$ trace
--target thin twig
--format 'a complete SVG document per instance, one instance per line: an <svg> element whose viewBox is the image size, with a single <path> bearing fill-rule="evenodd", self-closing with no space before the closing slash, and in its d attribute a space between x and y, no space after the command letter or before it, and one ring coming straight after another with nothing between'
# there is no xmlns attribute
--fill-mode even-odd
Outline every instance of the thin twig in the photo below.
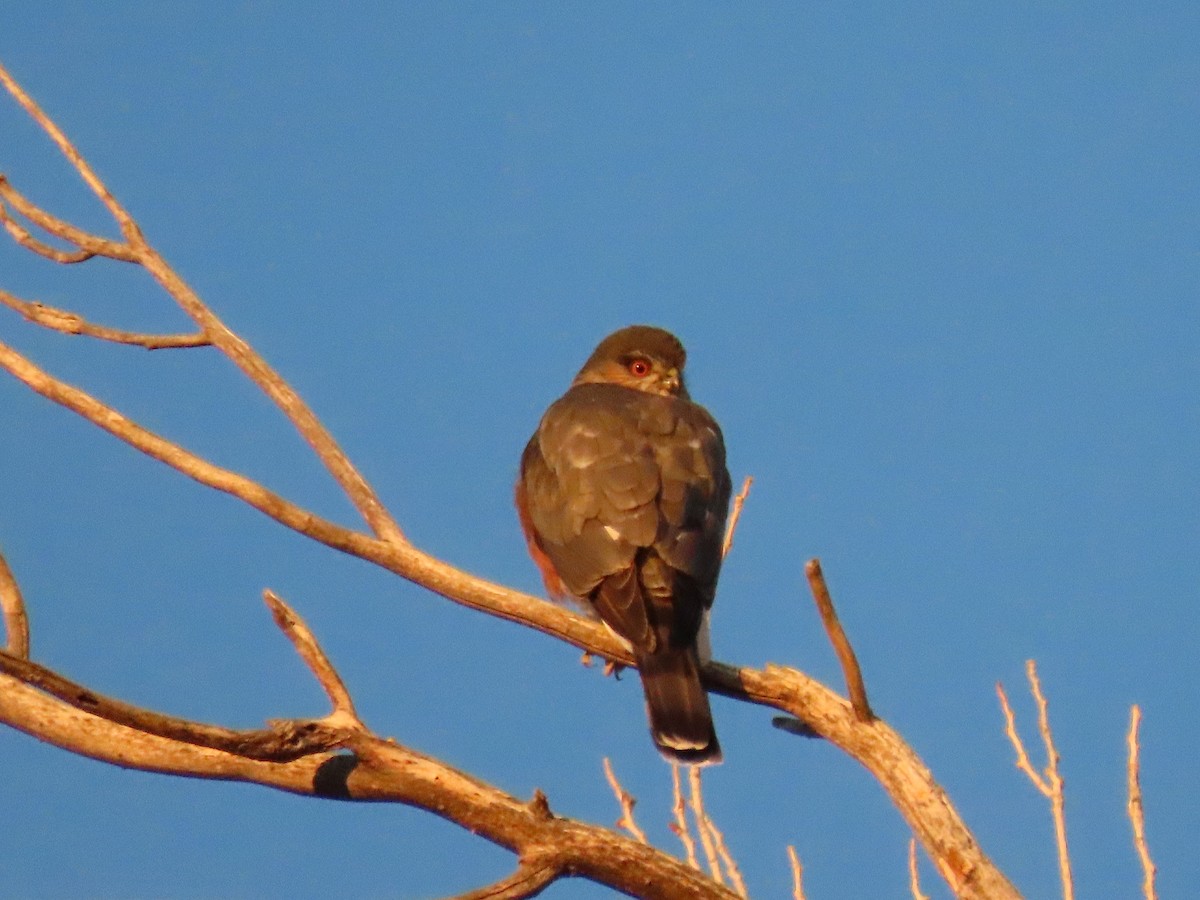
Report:
<svg viewBox="0 0 1200 900"><path fill-rule="evenodd" d="M614 794L621 809L621 818L614 824L619 828L623 828L641 843L645 844L649 843L645 834L635 821L633 811L637 801L634 797L625 790L618 780L608 757L603 757L603 766L606 778Z"/></svg>
<svg viewBox="0 0 1200 900"><path fill-rule="evenodd" d="M28 658L30 646L29 628L25 605L19 586L2 552L0 552L0 610L3 616L7 652L17 658Z"/></svg>
<svg viewBox="0 0 1200 900"><path fill-rule="evenodd" d="M1001 684L995 685L1006 723L1006 733L1017 755L1016 765L1030 780L1038 791L1050 800L1063 895L1064 900L1074 900L1074 889L1066 834L1064 784L1059 768L1059 755L1053 741L1048 715L1048 705L1039 681L1034 660L1027 660L1026 671L1038 713L1039 728L1047 755L1047 765L1040 775L1033 767L1016 727L1014 714Z"/></svg>
<svg viewBox="0 0 1200 900"><path fill-rule="evenodd" d="M1143 871L1143 892L1144 900L1156 900L1157 896L1155 881L1156 877L1156 867L1150 856L1145 831L1145 822L1143 800L1140 782L1140 754L1139 731L1141 719L1141 709L1136 703L1131 709L1131 718L1127 741L1128 745L1128 763L1127 772L1128 800L1127 809L1133 830L1134 842Z"/></svg>
<svg viewBox="0 0 1200 900"><path fill-rule="evenodd" d="M34 301L24 300L0 288L0 302L21 314L26 320L46 328L66 334L88 336L116 343L139 346L149 350L202 347L211 346L211 342L203 334L183 334L161 335L130 332L90 323L76 314Z"/></svg>
<svg viewBox="0 0 1200 900"><path fill-rule="evenodd" d="M34 662L0 651L0 671L59 699L82 711L114 723L148 734L195 746L224 751L247 759L276 762L285 762L338 747L346 740L347 729L329 720L284 720L273 722L270 728L253 731L239 731L191 721L147 710L92 691Z"/></svg>
<svg viewBox="0 0 1200 900"><path fill-rule="evenodd" d="M928 896L921 892L918 866L917 843L915 838L910 838L908 857L909 880L910 890L914 900L929 900Z"/></svg>
<svg viewBox="0 0 1200 900"><path fill-rule="evenodd" d="M739 897L745 898L749 896L741 871L728 848L722 831L706 813L705 823L711 834L715 844L718 855L724 866L731 885Z"/></svg>
<svg viewBox="0 0 1200 900"><path fill-rule="evenodd" d="M263 591L263 599L272 613L275 622L293 644L298 653L317 679L330 700L333 708L330 719L343 718L350 724L361 725L348 690L309 628L293 609L272 591L268 589Z"/></svg>
<svg viewBox="0 0 1200 900"><path fill-rule="evenodd" d="M73 264L83 262L93 258L95 254L88 251L78 250L69 251L56 248L36 238L10 215L4 203L0 201L0 221L16 243L36 254L59 264ZM0 179L0 187L4 183Z"/></svg>
<svg viewBox="0 0 1200 900"><path fill-rule="evenodd" d="M125 243L104 238L81 229L53 215L35 204L18 191L4 175L0 173L0 199L12 206L18 213L48 233L79 248L79 252L85 255L80 259L55 260L61 262L72 263L99 256L126 262L139 262L136 253Z"/></svg>
<svg viewBox="0 0 1200 900"><path fill-rule="evenodd" d="M819 559L808 560L805 570L808 581L825 629L841 665L855 716L860 722L870 722L876 718L869 704L862 672L851 644L837 616L828 587L824 578Z"/></svg>
<svg viewBox="0 0 1200 900"><path fill-rule="evenodd" d="M501 880L490 885L455 896L452 900L520 900L537 895L547 886L560 876L561 870L548 853L544 858L522 859L518 867L512 874Z"/></svg>
<svg viewBox="0 0 1200 900"><path fill-rule="evenodd" d="M680 770L680 763L671 761L673 793L673 808L674 821L670 824L671 829L681 841L685 852L685 860L692 868L697 870L701 869L697 856L695 843L691 836L686 816L686 805L682 789Z"/></svg>
<svg viewBox="0 0 1200 900"><path fill-rule="evenodd" d="M1048 705L1039 681L1034 660L1028 660L1026 666L1027 674L1038 711L1039 730L1042 736L1047 758L1046 774L1051 788L1050 796L1060 868L1060 875L1063 886L1064 900L1074 900L1073 878L1071 871L1066 832L1064 783L1059 769L1060 757L1054 744L1048 716Z"/></svg>
<svg viewBox="0 0 1200 900"><path fill-rule="evenodd" d="M127 240L131 240L131 235L140 235L140 231L127 212L120 206L104 184L65 135L4 68L0 65L0 81L19 104L38 124L47 134L72 165L118 223Z"/></svg>
<svg viewBox="0 0 1200 900"><path fill-rule="evenodd" d="M804 892L802 879L803 869L800 859L793 845L787 845L787 849L792 877L793 888L792 893L793 900L806 900Z"/></svg>
<svg viewBox="0 0 1200 900"><path fill-rule="evenodd" d="M689 801L699 838L707 860L711 877L719 884L726 884L715 842L707 825L707 818L704 808L702 792L701 774L703 766L689 766L688 775L690 792Z"/></svg>
<svg viewBox="0 0 1200 900"><path fill-rule="evenodd" d="M251 479L213 464L175 443L152 432L81 390L54 377L6 344L0 341L0 365L40 395L69 409L143 453L212 488L234 495L280 522L330 545L344 549L359 535L325 520L273 493ZM340 540L330 541L335 536Z"/></svg>
<svg viewBox="0 0 1200 900"><path fill-rule="evenodd" d="M306 625L282 600L267 590L265 597L278 625L286 634L327 693L334 707L333 713L322 720L284 720L273 722L270 728L256 731L240 731L190 721L147 710L91 691L51 670L11 653L0 653L0 670L85 712L145 733L201 747L225 751L250 759L270 761L286 761L339 747L350 733L363 730L348 693ZM0 556L0 583L8 568Z"/></svg>
<svg viewBox="0 0 1200 900"><path fill-rule="evenodd" d="M79 248L78 253L59 251L40 253L57 263L81 263L93 257L105 257L124 263L138 263L137 255L125 242L110 240L77 227L44 210L14 187L4 174L0 173L0 199L45 232ZM5 226L19 244L26 245L17 232L29 233L4 210ZM64 253L65 259L58 259L58 253Z"/></svg>
<svg viewBox="0 0 1200 900"><path fill-rule="evenodd" d="M735 533L742 513L743 507L753 483L753 476L746 476L741 489L733 499L722 547L722 558L727 557L732 547Z"/></svg>
<svg viewBox="0 0 1200 900"><path fill-rule="evenodd" d="M1016 730L1015 717L1010 705L1006 694L1001 684L997 683L996 688L1006 722L1005 731L1017 755L1015 766L1028 777L1040 793L1049 797L1050 787L1033 767L1030 761L1022 740Z"/></svg>

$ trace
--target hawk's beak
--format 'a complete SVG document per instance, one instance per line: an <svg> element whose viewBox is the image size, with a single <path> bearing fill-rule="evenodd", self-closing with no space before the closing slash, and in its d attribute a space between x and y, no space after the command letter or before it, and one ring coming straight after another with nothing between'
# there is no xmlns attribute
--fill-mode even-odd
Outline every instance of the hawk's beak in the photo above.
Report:
<svg viewBox="0 0 1200 900"><path fill-rule="evenodd" d="M681 385L681 378L678 369L672 367L666 373L662 381L664 388L673 394L679 392Z"/></svg>

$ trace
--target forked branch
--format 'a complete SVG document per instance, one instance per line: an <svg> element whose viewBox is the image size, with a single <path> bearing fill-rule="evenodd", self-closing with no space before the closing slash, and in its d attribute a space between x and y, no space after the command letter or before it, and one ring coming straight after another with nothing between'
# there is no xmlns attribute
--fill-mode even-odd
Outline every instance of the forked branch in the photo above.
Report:
<svg viewBox="0 0 1200 900"><path fill-rule="evenodd" d="M172 299L196 323L201 333L228 357L279 408L314 451L378 538L395 543L406 543L403 534L383 504L322 423L288 383L260 355L221 321L146 240L139 227L61 130L1 65L0 81L22 108L40 125L116 221L124 238L123 244L113 246L104 254L138 263L149 272ZM84 250L93 250L89 243L93 237L40 210L15 192L5 180L10 202L26 204L21 208L31 212L30 218L51 234Z"/></svg>
<svg viewBox="0 0 1200 900"><path fill-rule="evenodd" d="M1064 900L1074 900L1074 889L1066 833L1064 783L1059 768L1060 756L1054 744L1048 716L1048 705L1039 681L1034 660L1027 660L1026 671L1038 713L1038 727L1044 744L1047 760L1044 771L1040 773L1035 770L1016 727L1015 717L1001 683L997 683L996 688L1006 723L1006 733L1016 753L1016 766L1026 775L1037 790L1050 800L1063 896Z"/></svg>

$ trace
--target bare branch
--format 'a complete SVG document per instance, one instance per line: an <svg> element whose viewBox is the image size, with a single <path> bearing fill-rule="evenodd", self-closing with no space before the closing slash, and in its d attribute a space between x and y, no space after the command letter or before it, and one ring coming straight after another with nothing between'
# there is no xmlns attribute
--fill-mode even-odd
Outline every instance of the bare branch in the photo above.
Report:
<svg viewBox="0 0 1200 900"><path fill-rule="evenodd" d="M298 653L316 677L332 704L332 714L326 721L338 720L362 728L361 722L355 710L353 702L343 682L307 625L278 595L268 589L264 591L263 597L276 623L293 644Z"/></svg>
<svg viewBox="0 0 1200 900"><path fill-rule="evenodd" d="M727 847L723 833L710 818L708 822L716 847L718 855L721 860L732 886L739 897L745 898L749 896L741 871Z"/></svg>
<svg viewBox="0 0 1200 900"><path fill-rule="evenodd" d="M167 264L164 259L139 236L135 245L142 263L210 339L242 372L273 401L312 449L375 534L382 540L403 545L408 544L401 530L374 491L352 463L330 433L290 385L248 344L226 326Z"/></svg>
<svg viewBox="0 0 1200 900"><path fill-rule="evenodd" d="M803 869L797 853L793 845L788 845L787 849L792 876L793 886L792 896L794 900L805 900L802 878Z"/></svg>
<svg viewBox="0 0 1200 900"><path fill-rule="evenodd" d="M704 850L711 877L720 884L725 884L719 856L717 852L715 842L706 824L707 818L703 803L701 775L701 766L689 766L688 775L690 794L689 802L701 844Z"/></svg>
<svg viewBox="0 0 1200 900"><path fill-rule="evenodd" d="M625 892L665 900L694 897L727 900L735 896L667 854L603 829L553 815L540 791L526 804L487 784L367 731L357 720L341 725L334 720L350 706L348 695L306 626L273 595L268 601L276 618L334 699L335 714L321 721L284 721L262 732L240 732L162 715L100 695L34 663L0 652L0 721L67 750L121 766L193 777L245 781L296 793L347 800L399 802L426 809L517 853L522 862L518 874L473 896L530 897L563 871L586 877ZM342 747L349 753L329 752Z"/></svg>
<svg viewBox="0 0 1200 900"><path fill-rule="evenodd" d="M1066 835L1064 785L1059 769L1060 758L1053 741L1048 715L1048 706L1037 675L1035 661L1027 660L1026 671L1038 712L1039 728L1047 754L1047 764L1044 772L1039 775L1033 768L1022 740L1016 728L1014 715L1002 686L998 682L996 687L1006 722L1006 733L1017 755L1016 765L1030 780L1041 794L1050 800L1055 832L1057 853L1064 900L1074 900L1074 890Z"/></svg>
<svg viewBox="0 0 1200 900"><path fill-rule="evenodd" d="M0 222L16 243L34 253L52 261L62 264L72 264L82 262L93 258L94 254L83 250L66 251L54 247L36 238L10 215L4 203L0 201ZM0 187L3 187L3 176L0 176Z"/></svg>
<svg viewBox="0 0 1200 900"><path fill-rule="evenodd" d="M520 900L540 894L544 888L557 879L563 873L554 864L553 854L546 854L540 858L523 859L513 874L491 885L456 896L453 900Z"/></svg>
<svg viewBox="0 0 1200 900"><path fill-rule="evenodd" d="M618 828L623 828L642 844L649 844L645 834L635 821L633 810L637 800L623 788L616 776L608 757L603 757L603 766L606 778L616 798L621 810L621 816L614 826Z"/></svg>
<svg viewBox="0 0 1200 900"><path fill-rule="evenodd" d="M1128 749L1127 783L1128 791L1127 811L1132 825L1135 846L1143 871L1143 895L1146 900L1156 900L1157 896L1155 881L1156 877L1156 867L1151 858L1145 832L1145 822L1142 793L1140 783L1140 754L1139 731L1141 719L1141 709L1136 703L1131 709L1131 718L1127 741Z"/></svg>
<svg viewBox="0 0 1200 900"><path fill-rule="evenodd" d="M929 900L928 896L921 892L918 866L917 843L915 838L910 838L908 854L909 885L913 900Z"/></svg>
<svg viewBox="0 0 1200 900"><path fill-rule="evenodd" d="M689 766L690 803L697 831L706 855L714 880L723 884L726 876L739 897L747 897L748 893L740 870L728 849L721 831L707 812L703 803L702 774L703 766ZM687 828L682 795L679 783L679 764L672 762L673 784L676 795L675 811L676 821L686 833ZM694 844L688 835L685 843L690 863L697 867Z"/></svg>
<svg viewBox="0 0 1200 900"><path fill-rule="evenodd" d="M0 671L59 699L72 706L113 723L176 742L227 752L255 760L286 761L329 750L343 743L346 729L334 722L304 720L274 722L270 728L256 731L239 731L190 721L147 710L89 690L34 662L0 651Z"/></svg>
<svg viewBox="0 0 1200 900"><path fill-rule="evenodd" d="M1002 685L998 681L996 688L1006 723L1005 731L1017 755L1015 764L1018 769L1023 772L1043 795L1049 796L1050 787L1033 767L1029 759L1025 746L1016 729L1014 714Z"/></svg>
<svg viewBox="0 0 1200 900"><path fill-rule="evenodd" d="M734 536L747 498L753 482L753 476L746 476L741 489L738 494L734 497L727 525L722 547L722 557L728 556L733 544Z"/></svg>
<svg viewBox="0 0 1200 900"><path fill-rule="evenodd" d="M1027 675L1037 707L1039 728L1043 741L1047 758L1045 774L1050 786L1050 795L1064 900L1074 900L1073 876L1071 872L1066 833L1064 783L1059 770L1060 756L1054 744L1048 716L1048 705L1038 678L1035 663L1031 658L1026 665Z"/></svg>
<svg viewBox="0 0 1200 900"><path fill-rule="evenodd" d="M52 140L118 223L127 240L140 232L130 216L116 201L103 183L56 124L49 118L2 66L0 66L0 82Z"/></svg>
<svg viewBox="0 0 1200 900"><path fill-rule="evenodd" d="M124 331L90 323L76 314L38 302L24 300L0 288L0 302L18 312L28 321L65 334L89 336L116 343L140 346L148 350L202 347L211 346L211 342L201 334L156 335Z"/></svg>
<svg viewBox="0 0 1200 900"><path fill-rule="evenodd" d="M861 670L851 644L838 618L818 559L814 558L806 564L805 572L825 629L841 665L855 715L860 722L874 721L875 716L869 704Z"/></svg>
<svg viewBox="0 0 1200 900"><path fill-rule="evenodd" d="M423 809L515 852L523 859L537 859L543 848L554 848L562 870L653 900L679 900L693 897L732 900L734 895L670 856L604 828L551 814L544 801L526 803L488 784L401 745L364 732L351 732L344 741L347 752L312 753L290 761L272 762L155 735L108 720L50 696L20 679L0 675L0 719L35 737L75 753L129 768L202 778L248 782L302 795L360 801L397 802ZM207 727L191 722L194 731Z"/></svg>
<svg viewBox="0 0 1200 900"><path fill-rule="evenodd" d="M0 211L6 228L18 243L51 260L65 264L82 262L97 256L128 262L137 262L137 257L128 245L92 234L52 215L27 199L11 184L4 175L0 174ZM62 251L44 244L33 237L12 218L4 207L4 203L11 205L18 213L48 233L77 247L78 251Z"/></svg>
<svg viewBox="0 0 1200 900"><path fill-rule="evenodd" d="M28 658L30 646L29 627L24 601L18 584L2 552L0 552L0 611L3 615L7 652L15 658Z"/></svg>
<svg viewBox="0 0 1200 900"><path fill-rule="evenodd" d="M695 843L691 836L686 815L686 805L682 789L680 770L682 766L677 762L671 761L673 792L673 812L674 820L670 825L671 830L680 840L685 852L685 860L692 869L699 871L700 865L697 857Z"/></svg>
<svg viewBox="0 0 1200 900"><path fill-rule="evenodd" d="M312 537L326 525L334 529L338 528L287 502L250 479L214 465L137 424L83 391L53 377L7 345L0 341L0 365L39 394L69 409L137 449L205 485L236 496L268 515ZM344 529L338 529L348 535L355 534Z"/></svg>

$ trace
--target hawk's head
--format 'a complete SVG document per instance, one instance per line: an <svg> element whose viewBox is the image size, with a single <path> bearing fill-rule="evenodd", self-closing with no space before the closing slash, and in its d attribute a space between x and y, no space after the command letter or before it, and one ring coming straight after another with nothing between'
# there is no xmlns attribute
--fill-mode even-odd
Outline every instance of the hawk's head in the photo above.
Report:
<svg viewBox="0 0 1200 900"><path fill-rule="evenodd" d="M680 341L668 331L651 326L636 325L621 329L609 335L596 348L574 380L573 384L598 383L617 384L647 393L688 398L683 376L686 353Z"/></svg>

